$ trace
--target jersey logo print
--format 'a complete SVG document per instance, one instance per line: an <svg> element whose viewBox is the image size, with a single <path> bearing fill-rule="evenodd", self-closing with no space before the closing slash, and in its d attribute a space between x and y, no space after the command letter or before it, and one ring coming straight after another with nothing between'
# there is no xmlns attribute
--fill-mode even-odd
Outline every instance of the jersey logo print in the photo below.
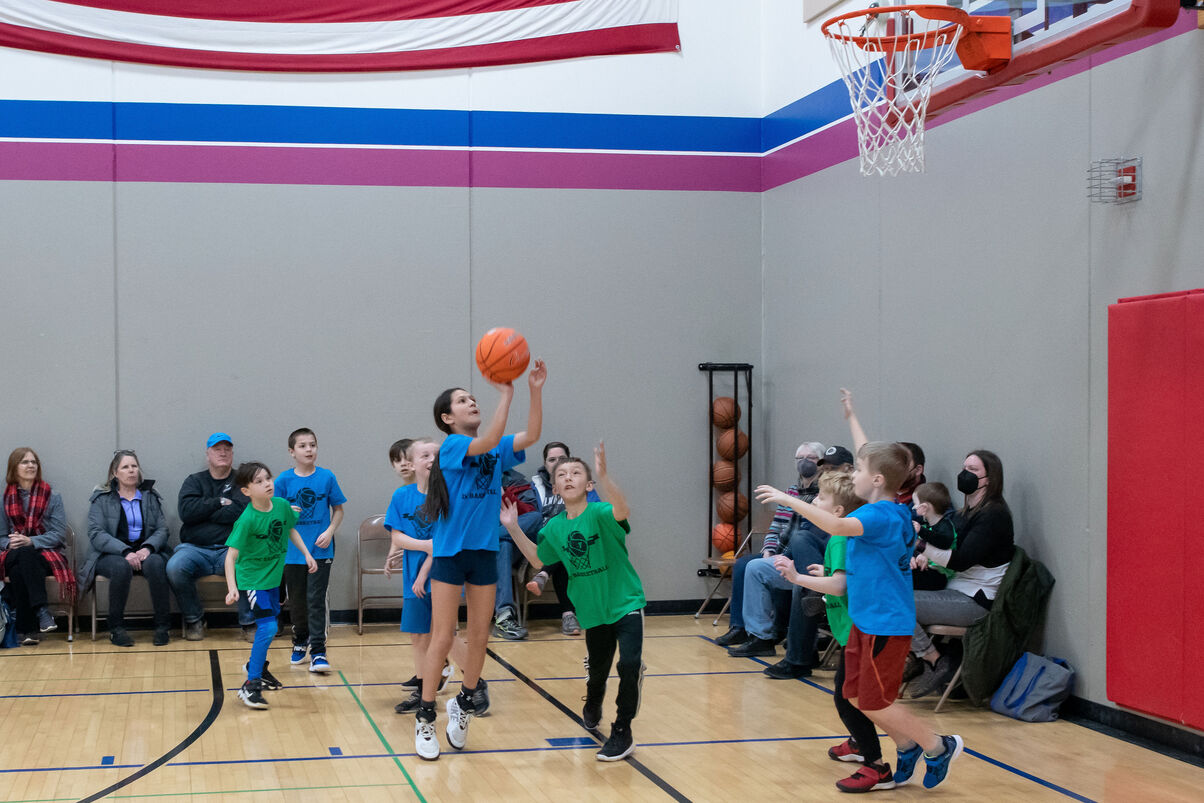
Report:
<svg viewBox="0 0 1204 803"><path fill-rule="evenodd" d="M405 516L405 518L409 519L414 529L414 537L423 540L428 540L432 537L430 531L433 523L423 514L420 507L412 513Z"/></svg>
<svg viewBox="0 0 1204 803"><path fill-rule="evenodd" d="M314 489L306 487L299 490L295 497L289 500L301 508L299 515L299 520L308 520L312 518L314 514L314 509L317 503L325 499L328 495L317 493Z"/></svg>
<svg viewBox="0 0 1204 803"><path fill-rule="evenodd" d="M589 554L590 546L597 542L599 536L595 534L588 537L578 531L574 530L568 536L565 549L574 568L579 571L584 571L589 569L591 565Z"/></svg>
<svg viewBox="0 0 1204 803"><path fill-rule="evenodd" d="M492 482L493 477L498 458L494 455L486 453L479 456L479 460L478 465L479 473L475 480L475 486L476 490L488 490Z"/></svg>

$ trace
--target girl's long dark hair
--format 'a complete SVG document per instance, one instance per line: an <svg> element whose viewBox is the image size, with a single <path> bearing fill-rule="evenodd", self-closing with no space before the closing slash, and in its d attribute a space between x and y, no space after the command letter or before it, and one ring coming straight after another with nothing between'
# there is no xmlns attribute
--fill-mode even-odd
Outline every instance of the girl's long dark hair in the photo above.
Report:
<svg viewBox="0 0 1204 803"><path fill-rule="evenodd" d="M437 453L430 472L426 498L420 512L430 523L446 516L450 506L449 494L445 479L441 470L439 456ZM443 415L451 413L451 400L454 393L462 388L454 387L442 392L435 401L433 410L435 423L440 430L448 434L452 432L451 428L443 419Z"/></svg>
<svg viewBox="0 0 1204 803"><path fill-rule="evenodd" d="M971 451L968 456L977 456L983 463L987 478L989 481L983 498L975 508L971 509L967 505L963 507L963 516L991 505L1001 505L1006 509L1010 510L1003 496L1004 488L1004 473L1001 459L993 451L981 449Z"/></svg>

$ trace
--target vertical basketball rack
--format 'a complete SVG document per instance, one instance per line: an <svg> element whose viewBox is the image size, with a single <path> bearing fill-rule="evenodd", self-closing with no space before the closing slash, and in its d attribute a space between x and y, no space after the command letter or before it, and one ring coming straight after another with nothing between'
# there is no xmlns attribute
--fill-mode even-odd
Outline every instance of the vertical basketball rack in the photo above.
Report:
<svg viewBox="0 0 1204 803"><path fill-rule="evenodd" d="M730 374L731 378L732 396L738 408L747 411L747 425L748 449L742 460L738 455L734 461L737 473L735 492L739 492L742 465L746 496L749 502L746 516L734 520L736 557L740 556L743 537L751 530L753 502L751 469L753 450L752 407L752 373L754 365L746 363L715 363L705 362L699 364L699 371L707 373L708 385L707 407L708 457L707 481L708 485L708 524L706 532L706 568L698 571L700 576L718 578L717 582L695 616L697 618L717 591L722 580L730 574L730 566L721 566L712 556L711 534L716 523L716 491L713 480L713 473L715 449L715 428L712 421L712 405L715 399L717 375ZM741 424L738 418L735 427L738 432ZM746 528L742 531L740 522L745 522Z"/></svg>

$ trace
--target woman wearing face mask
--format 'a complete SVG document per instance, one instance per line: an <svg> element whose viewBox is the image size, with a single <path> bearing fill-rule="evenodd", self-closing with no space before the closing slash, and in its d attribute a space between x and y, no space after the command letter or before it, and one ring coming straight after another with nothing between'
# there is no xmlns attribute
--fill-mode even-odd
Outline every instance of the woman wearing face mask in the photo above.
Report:
<svg viewBox="0 0 1204 803"><path fill-rule="evenodd" d="M912 653L923 662L911 665L910 673L924 672L914 685L912 697L920 697L942 688L956 672L956 664L950 656L941 654L921 626L929 623L969 627L987 614L992 604L1014 552L1014 530L1010 510L1003 497L1004 475L1001 461L995 453L987 450L976 450L967 455L957 479L957 489L965 495L956 551L944 550L928 545L922 554L913 559L913 568L926 568L929 563L945 566L957 572L941 591L919 591L915 593L917 627L912 642Z"/></svg>

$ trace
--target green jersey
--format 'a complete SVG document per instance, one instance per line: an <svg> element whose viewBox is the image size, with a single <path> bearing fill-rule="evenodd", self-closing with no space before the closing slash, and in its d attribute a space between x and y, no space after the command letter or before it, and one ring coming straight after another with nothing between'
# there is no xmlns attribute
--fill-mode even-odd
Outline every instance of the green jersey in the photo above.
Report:
<svg viewBox="0 0 1204 803"><path fill-rule="evenodd" d="M827 610L827 618L832 635L840 645L845 646L848 640L852 622L849 612L847 594L838 596L829 594L824 597ZM846 571L847 537L833 536L829 539L825 552L823 564L826 576L832 576L838 571Z"/></svg>
<svg viewBox="0 0 1204 803"><path fill-rule="evenodd" d="M545 564L561 562L568 572L568 594L574 604L579 622L584 629L612 623L645 606L645 597L640 580L629 559L624 537L631 531L627 521L615 521L612 504L591 501L577 517L570 519L565 511L552 518L541 530L537 556Z"/></svg>
<svg viewBox="0 0 1204 803"><path fill-rule="evenodd" d="M273 497L271 512L262 512L255 509L254 505L248 505L236 521L225 545L238 551L235 567L236 583L239 590L269 590L280 586L291 531L299 518L286 499Z"/></svg>

